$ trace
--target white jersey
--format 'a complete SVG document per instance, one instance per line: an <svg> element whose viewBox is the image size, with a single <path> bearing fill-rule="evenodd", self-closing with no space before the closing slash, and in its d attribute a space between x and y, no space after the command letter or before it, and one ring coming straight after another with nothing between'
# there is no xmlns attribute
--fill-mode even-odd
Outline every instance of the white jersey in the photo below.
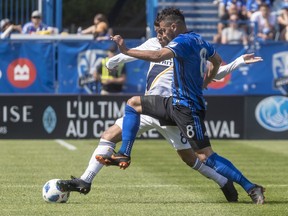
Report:
<svg viewBox="0 0 288 216"><path fill-rule="evenodd" d="M148 71L146 81L146 88L145 95L158 95L162 96L167 97L172 95L172 90L173 68L173 59L169 59L171 60L167 60L160 62L150 62L149 70ZM241 56L229 64L220 67L217 74L214 79L217 80L221 79L244 63L244 58ZM117 66L120 62L124 63L134 61L138 59L123 54L119 54L109 59L105 66L109 69L112 69ZM158 50L162 48L156 37L149 39L145 42L139 46L133 49L144 50Z"/></svg>
<svg viewBox="0 0 288 216"><path fill-rule="evenodd" d="M146 86L146 95L158 95L162 96L167 97L172 95L172 89L173 67L173 59L156 63L151 61L147 75ZM173 146L177 150L189 149L192 147L188 144L187 140L182 137L180 131L177 126L162 126L158 120L152 117L145 115L141 114L139 130L137 135L141 135L142 133L154 128ZM216 76L215 79L219 80L231 72L244 63L244 59L241 56L234 61L227 65L220 67ZM124 63L133 61L138 59L123 54L119 54L109 59L105 66L109 69L114 69L120 62ZM141 50L157 50L162 48L157 38L151 38L145 42L141 45L135 48ZM116 120L115 124L119 126L122 130L123 117Z"/></svg>
<svg viewBox="0 0 288 216"><path fill-rule="evenodd" d="M171 60L167 60L160 62L150 62L150 64L146 79L146 86L145 95L160 95L166 97L172 95L172 88L173 66L173 59L169 59ZM119 54L111 58L106 64L107 68L111 69L118 65L120 61L121 62L130 62L138 59L123 54ZM156 37L148 39L148 40L134 49L140 50L158 50L162 48Z"/></svg>

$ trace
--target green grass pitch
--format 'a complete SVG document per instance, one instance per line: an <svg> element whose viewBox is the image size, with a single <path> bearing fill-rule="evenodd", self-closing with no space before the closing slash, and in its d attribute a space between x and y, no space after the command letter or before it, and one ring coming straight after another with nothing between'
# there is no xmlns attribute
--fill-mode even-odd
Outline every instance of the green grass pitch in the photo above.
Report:
<svg viewBox="0 0 288 216"><path fill-rule="evenodd" d="M230 141L212 140L212 144L215 151L231 160L251 181L263 185L266 189L266 205L254 205L243 189L238 184L236 187L239 193L239 203L227 203L218 186L212 181L203 177L182 162L175 151L163 140L136 140L132 154L132 162L129 168L123 171L116 167L104 167L95 179L90 193L86 196L75 193L71 193L68 203L64 204L55 204L45 203L42 197L42 186L47 180L55 178L67 179L72 174L79 177L86 168L91 155L99 140L65 140L78 148L74 152L61 146L54 140L0 140L0 216L20 215L24 216L39 215L76 216L97 215L108 216L115 215L136 216L185 215L208 216L212 215L231 216L242 215L246 216L265 215L288 215L288 141Z"/></svg>

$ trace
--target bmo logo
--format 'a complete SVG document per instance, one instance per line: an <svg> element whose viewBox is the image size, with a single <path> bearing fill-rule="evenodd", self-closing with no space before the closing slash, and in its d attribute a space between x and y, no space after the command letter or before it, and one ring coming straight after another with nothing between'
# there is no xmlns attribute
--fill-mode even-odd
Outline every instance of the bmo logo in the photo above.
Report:
<svg viewBox="0 0 288 216"><path fill-rule="evenodd" d="M219 89L223 88L227 85L228 85L231 79L231 74L232 73L228 74L221 79L219 80L215 80L207 85L209 86L207 87L214 89ZM212 63L208 62L207 61L207 66L208 70L212 70L213 68L213 67ZM226 62L223 61L221 65L221 66L226 65Z"/></svg>
<svg viewBox="0 0 288 216"><path fill-rule="evenodd" d="M10 65L8 67L7 72L7 76L9 81L14 87L21 88L25 88L31 86L34 82L36 78L36 70L34 65L29 59L23 58L19 58L10 63Z"/></svg>
<svg viewBox="0 0 288 216"><path fill-rule="evenodd" d="M218 80L214 82L209 83L209 85L208 86L213 89L219 89L223 88L227 85L228 85L231 79L231 74L229 74L227 75L220 80Z"/></svg>

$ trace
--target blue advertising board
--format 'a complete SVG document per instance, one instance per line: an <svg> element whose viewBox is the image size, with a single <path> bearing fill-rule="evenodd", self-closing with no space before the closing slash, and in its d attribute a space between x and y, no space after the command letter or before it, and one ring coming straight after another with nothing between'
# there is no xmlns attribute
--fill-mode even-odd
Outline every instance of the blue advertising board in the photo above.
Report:
<svg viewBox="0 0 288 216"><path fill-rule="evenodd" d="M95 68L96 63L102 57L107 57L107 51L114 43L110 41L76 40L47 40L43 41L39 40L20 41L6 40L0 42L0 94L28 93L72 94L96 94L100 92L100 84L94 81L91 75ZM265 61L247 65L243 65L221 80L217 82L213 82L208 89L204 91L205 95L217 96L226 95L240 95L244 96L255 95L286 95L288 91L288 43L270 43L257 46L245 48L241 45L215 45L217 52L222 56L223 64L227 64L243 54L254 52L256 56L261 56ZM138 59L137 61L126 63L126 72L127 76L124 88L124 93L135 94L143 94L145 90L146 77L149 63ZM127 40L126 43L129 48L135 47L142 43L142 40Z"/></svg>
<svg viewBox="0 0 288 216"><path fill-rule="evenodd" d="M94 81L92 74L96 69L96 65L100 59L107 56L107 51L111 46L115 46L114 42L110 41L104 41L102 42L96 41L76 42L70 41L62 41L58 43L58 78L59 86L58 93L63 94L91 94L100 92L100 84ZM126 82L124 88L124 92L131 93L143 93L145 89L146 74L148 67L148 63L143 61L138 60L130 63L126 63ZM127 41L127 47L133 47L137 46L142 42L139 40L131 40Z"/></svg>
<svg viewBox="0 0 288 216"><path fill-rule="evenodd" d="M1 41L0 46L0 92L5 94L14 93L20 94L25 93L55 93L55 88L55 50L53 45L51 42L35 41L23 41L19 42L5 41Z"/></svg>
<svg viewBox="0 0 288 216"><path fill-rule="evenodd" d="M256 63L242 66L218 82L213 83L209 86L208 90L204 92L207 95L278 95L287 94L288 90L288 43L272 43L268 44L263 44L255 49L246 50L242 45L220 45L216 46L216 50L222 57L224 63L229 63L241 55L247 53L255 53L255 56L260 56L263 58L263 62Z"/></svg>

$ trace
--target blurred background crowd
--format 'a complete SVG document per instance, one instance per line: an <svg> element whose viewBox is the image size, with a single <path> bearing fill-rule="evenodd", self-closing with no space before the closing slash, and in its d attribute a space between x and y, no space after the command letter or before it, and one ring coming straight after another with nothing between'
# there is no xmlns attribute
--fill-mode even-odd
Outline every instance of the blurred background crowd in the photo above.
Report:
<svg viewBox="0 0 288 216"><path fill-rule="evenodd" d="M215 1L213 2L219 6L219 22L217 26L217 33L214 37L213 41L216 43L229 44L241 43L246 44L251 40L255 39L261 42L268 41L275 41L279 40L286 41L288 40L287 34L288 24L288 1L286 0L281 1L269 0L225 0L221 1Z"/></svg>
<svg viewBox="0 0 288 216"><path fill-rule="evenodd" d="M42 21L42 15L40 11L36 10L31 13L29 22L25 23L21 23L3 12L1 15L1 39L6 38L15 33L22 34L78 34L80 35L89 34L93 35L95 40L108 40L110 35L117 33L129 38L141 38L147 36L148 31L154 31L148 28L145 9L146 0L136 0L132 2L129 0L118 1L114 0L108 2L102 1L82 1L80 2L63 0L63 27L61 30L54 26L49 26ZM190 25L192 31L203 33L197 28L210 30L210 34L213 34L209 41L216 43L229 44L247 44L251 41L267 42L276 41L288 41L288 0L215 0L207 1L207 0L202 3L204 9L204 2L210 2L214 7L212 12L208 10L205 13L211 18L203 18L201 22L202 27ZM212 13L216 16L214 26L211 22ZM189 21L189 12L184 12L186 14ZM197 11L190 11L191 15ZM198 4L201 8L201 2L198 1ZM191 5L196 2L191 0Z"/></svg>
<svg viewBox="0 0 288 216"><path fill-rule="evenodd" d="M13 34L17 33L24 34L52 35L57 34L74 34L83 35L92 34L96 40L106 40L113 32L113 28L118 33L124 33L124 36L131 38L140 38L145 36L146 18L146 0L138 0L134 1L130 0L124 0L120 1L116 0L105 1L101 0L96 0L92 1L88 0L79 1L73 0L65 0L61 1L61 13L57 14L56 8L57 0L52 7L53 12L47 13L47 9L40 5L41 0L12 0L8 1L0 1L0 16L1 24L0 28L1 34L1 38L7 38ZM53 23L46 23L47 16L50 20L51 16L58 16L61 20L61 27L60 30L53 19Z"/></svg>

